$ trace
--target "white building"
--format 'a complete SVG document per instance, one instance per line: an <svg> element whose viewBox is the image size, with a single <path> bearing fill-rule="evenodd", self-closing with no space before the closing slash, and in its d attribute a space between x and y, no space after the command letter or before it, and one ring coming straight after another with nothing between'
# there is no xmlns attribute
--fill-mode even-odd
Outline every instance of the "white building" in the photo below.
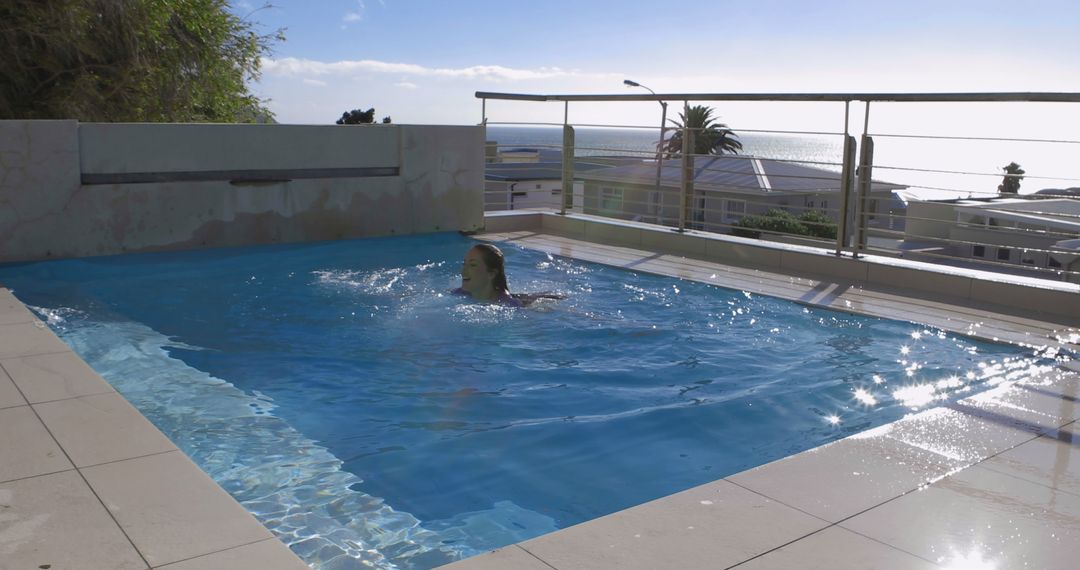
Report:
<svg viewBox="0 0 1080 570"><path fill-rule="evenodd" d="M908 219L905 232L905 242L933 246L934 253L966 259L990 261L1032 268L1067 269L1073 257L1056 244L1080 238L1080 200L1067 198L1037 199L1014 197L997 197L986 199L970 199L927 201L911 200L908 205Z"/></svg>

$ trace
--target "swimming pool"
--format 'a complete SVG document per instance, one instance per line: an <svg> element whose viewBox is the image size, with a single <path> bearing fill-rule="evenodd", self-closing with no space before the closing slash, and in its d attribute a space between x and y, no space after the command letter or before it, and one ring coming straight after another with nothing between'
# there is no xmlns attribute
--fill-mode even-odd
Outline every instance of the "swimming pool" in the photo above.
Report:
<svg viewBox="0 0 1080 570"><path fill-rule="evenodd" d="M361 559L376 566L424 568L567 526L714 479L896 419L908 411L957 397L1050 364L1016 347L987 344L911 324L845 315L737 292L514 250L507 252L511 285L520 291L556 290L570 298L529 310L470 304L443 293L456 283L457 264L471 240L444 235L75 260L0 267L0 279L47 318L57 332L201 466L309 563L337 569Z"/></svg>

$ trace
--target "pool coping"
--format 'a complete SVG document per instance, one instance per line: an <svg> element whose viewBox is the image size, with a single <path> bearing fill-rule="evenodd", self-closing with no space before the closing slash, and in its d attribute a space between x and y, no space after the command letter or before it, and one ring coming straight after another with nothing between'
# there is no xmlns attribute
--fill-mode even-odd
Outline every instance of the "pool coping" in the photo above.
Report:
<svg viewBox="0 0 1080 570"><path fill-rule="evenodd" d="M1080 416L1080 376L1074 368L1050 372L1028 384L1001 386L979 400L924 413L712 483L451 565L454 569L523 568L655 567L659 555L665 564L764 567L793 553L799 561L845 550L896 562L895 567L934 562L923 552L865 528L874 526L876 509L888 509L926 489L945 490L965 473L1000 478L1012 465L985 464L1029 446L1054 446ZM0 464L0 503L5 510L0 539L7 560L32 567L69 561L118 568L307 568L300 560L125 401L7 290L0 287L0 427L0 456L20 459ZM797 301L861 313L869 303L897 302L843 281L808 278L754 270L651 250L599 244L558 234L508 227L479 236L557 253L602 257L617 265L716 282L712 275L729 275L740 288L758 283L778 288L763 294L803 292ZM1011 314L1001 314L1001 339L1029 344L1063 325ZM961 423L978 436L976 451L940 453L925 438L926 431ZM977 333L995 328L991 312L978 307L955 322L980 322ZM935 315L949 302L916 296L921 314ZM892 457L901 457L908 468L898 482ZM1059 492L1072 506L1074 490ZM863 493L852 502L848 489L862 489ZM850 480L855 464L866 475ZM689 530L709 530L691 540ZM716 515L716 505L725 505L723 518Z"/></svg>

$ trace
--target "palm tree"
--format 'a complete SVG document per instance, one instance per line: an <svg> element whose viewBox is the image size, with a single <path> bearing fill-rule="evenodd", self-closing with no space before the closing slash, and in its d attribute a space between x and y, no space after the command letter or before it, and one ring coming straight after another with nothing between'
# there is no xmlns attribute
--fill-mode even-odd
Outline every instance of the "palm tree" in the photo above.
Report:
<svg viewBox="0 0 1080 570"><path fill-rule="evenodd" d="M1002 168L1005 173L1002 184L998 186L998 193L1005 193L1018 194L1021 182L1024 178L1025 171L1016 162L1009 162L1011 163Z"/></svg>
<svg viewBox="0 0 1080 570"><path fill-rule="evenodd" d="M658 143L658 147L666 152L669 157L682 153L682 146L683 128L689 128L693 130L694 154L737 154L743 147L736 134L723 123L715 122L712 116L713 108L701 105L689 107L686 113L679 113L680 121L669 119L678 129L669 139Z"/></svg>

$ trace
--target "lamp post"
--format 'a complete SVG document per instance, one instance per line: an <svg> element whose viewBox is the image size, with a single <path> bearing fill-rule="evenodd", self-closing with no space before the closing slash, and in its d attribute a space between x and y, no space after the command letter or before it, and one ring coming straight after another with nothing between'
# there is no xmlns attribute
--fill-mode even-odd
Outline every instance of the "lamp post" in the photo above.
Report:
<svg viewBox="0 0 1080 570"><path fill-rule="evenodd" d="M662 152L666 123L667 102L663 101L658 101L662 108L662 114L660 134L660 141L657 146L657 155L656 160L657 164L656 175L655 188L657 200L657 204L651 204L654 208L654 215L657 219L657 223L663 224L660 218L661 188ZM629 87L639 87L648 90L651 94L656 95L653 90L637 82L625 78L623 84Z"/></svg>

